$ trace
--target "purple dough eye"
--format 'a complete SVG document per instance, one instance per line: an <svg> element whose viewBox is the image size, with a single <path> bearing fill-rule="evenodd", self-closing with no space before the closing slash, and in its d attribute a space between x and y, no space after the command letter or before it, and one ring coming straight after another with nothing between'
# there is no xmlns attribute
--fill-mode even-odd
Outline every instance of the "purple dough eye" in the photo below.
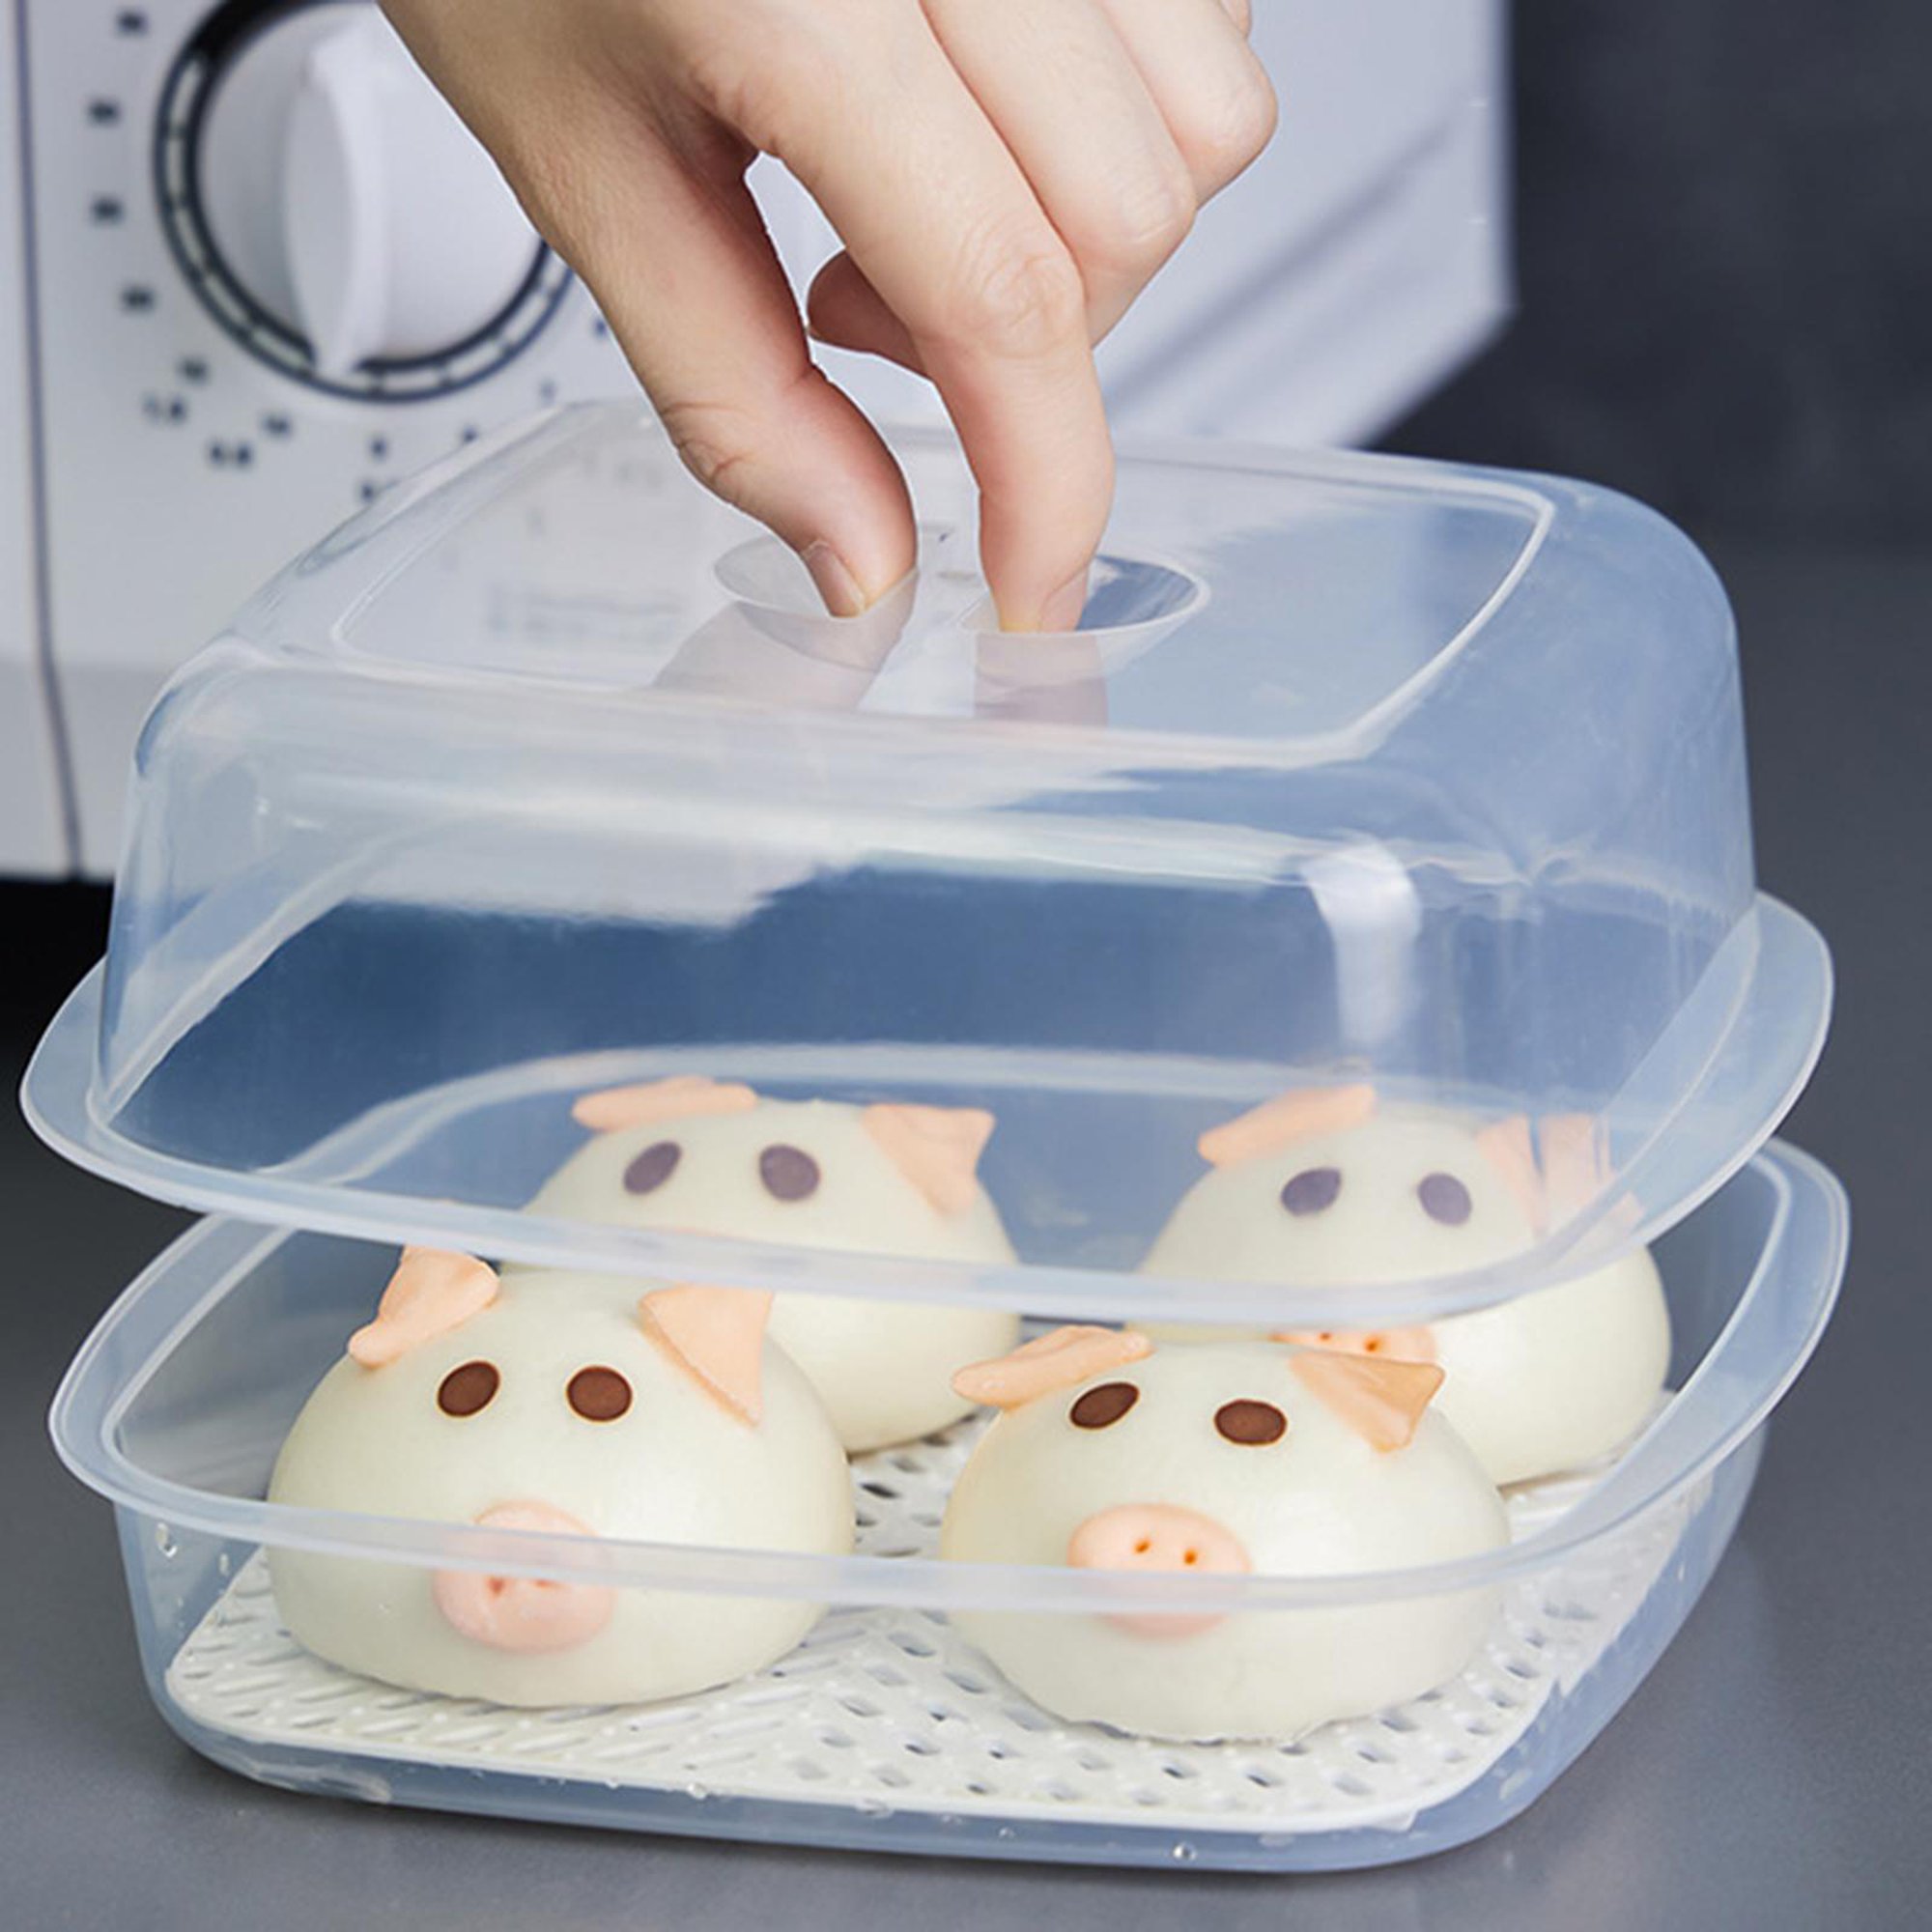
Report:
<svg viewBox="0 0 1932 1932"><path fill-rule="evenodd" d="M1453 1175L1435 1171L1425 1177L1417 1186L1417 1196L1424 1210L1434 1221L1446 1226L1461 1226L1467 1222L1472 1212L1472 1201L1466 1185Z"/></svg>
<svg viewBox="0 0 1932 1932"><path fill-rule="evenodd" d="M1328 1208L1339 1196L1343 1179L1340 1169L1333 1167L1318 1167L1301 1171L1291 1178L1282 1188L1280 1197L1283 1208L1291 1214L1298 1217L1321 1212Z"/></svg>
<svg viewBox="0 0 1932 1932"><path fill-rule="evenodd" d="M801 1149L785 1144L776 1144L763 1150L759 1157L760 1178L767 1191L776 1199L788 1203L806 1199L815 1192L820 1184L821 1173L817 1162Z"/></svg>
<svg viewBox="0 0 1932 1932"><path fill-rule="evenodd" d="M624 1173L623 1183L628 1193L639 1195L651 1193L661 1187L670 1177L680 1163L682 1149L675 1141L661 1141L648 1146L633 1158Z"/></svg>

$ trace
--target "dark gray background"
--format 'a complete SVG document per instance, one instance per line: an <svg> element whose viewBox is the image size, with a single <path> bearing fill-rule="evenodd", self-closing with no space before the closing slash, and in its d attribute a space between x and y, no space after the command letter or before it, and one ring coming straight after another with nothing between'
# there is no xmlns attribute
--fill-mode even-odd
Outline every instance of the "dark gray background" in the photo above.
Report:
<svg viewBox="0 0 1932 1932"><path fill-rule="evenodd" d="M1484 1842L1410 1868L1295 1881L997 1867L690 1844L365 1809L257 1788L200 1761L162 1727L139 1679L109 1515L58 1470L41 1420L58 1374L101 1308L180 1220L68 1171L0 1115L0 1217L10 1261L0 1297L0 1466L8 1480L9 1556L0 1617L0 1923L39 1926L688 1925L1052 1921L1057 1926L1265 1925L1858 1927L1923 1924L1932 1889L1932 1588L1928 1126L1932 803L1932 284L1925 238L1932 179L1932 12L1911 1L1551 0L1520 14L1521 318L1498 348L1391 439L1399 447L1590 474L1656 501L1710 548L1739 607L1762 879L1824 927L1841 968L1835 1037L1788 1132L1837 1168L1855 1196L1855 1257L1843 1307L1812 1368L1785 1404L1737 1544L1679 1640L1603 1739L1525 1817ZM98 951L104 899L89 888L0 888L0 1075L12 1079L54 1003Z"/></svg>
<svg viewBox="0 0 1932 1932"><path fill-rule="evenodd" d="M1693 530L1752 531L1784 541L1925 545L1932 524L1932 8L1912 0L1535 0L1513 11L1520 317L1500 345L1390 439L1396 447L1579 474L1632 492Z"/></svg>

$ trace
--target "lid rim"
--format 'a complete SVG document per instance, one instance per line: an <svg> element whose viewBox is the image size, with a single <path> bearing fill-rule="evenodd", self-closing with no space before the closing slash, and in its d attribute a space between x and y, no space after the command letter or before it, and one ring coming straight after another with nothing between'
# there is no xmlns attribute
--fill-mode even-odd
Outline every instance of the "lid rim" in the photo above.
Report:
<svg viewBox="0 0 1932 1932"><path fill-rule="evenodd" d="M1741 1169L1775 1132L1804 1088L1823 1048L1832 1004L1831 955L1816 928L1779 901L1760 893L1753 907L1763 932L1750 978L1695 1086L1681 1095L1623 1178L1626 1186L1533 1247L1479 1269L1390 1284L1314 1287L1202 1280L1038 1263L987 1265L762 1243L547 1219L514 1208L355 1188L336 1178L306 1181L286 1168L238 1172L158 1153L118 1133L101 1111L92 1051L104 967L98 964L66 1002L37 1048L21 1089L21 1106L36 1134L74 1165L148 1197L208 1214L381 1242L419 1242L529 1264L901 1302L992 1301L1058 1319L1176 1319L1304 1326L1434 1319L1473 1310L1606 1264L1672 1228ZM1685 1121L1742 1060L1756 1077L1749 1119L1707 1138L1712 1147L1688 1179L1626 1227L1586 1251L1582 1267L1565 1264L1628 1190L1629 1178L1683 1141ZM1768 1080L1748 1037L1771 962L1801 972L1811 998L1793 1051Z"/></svg>

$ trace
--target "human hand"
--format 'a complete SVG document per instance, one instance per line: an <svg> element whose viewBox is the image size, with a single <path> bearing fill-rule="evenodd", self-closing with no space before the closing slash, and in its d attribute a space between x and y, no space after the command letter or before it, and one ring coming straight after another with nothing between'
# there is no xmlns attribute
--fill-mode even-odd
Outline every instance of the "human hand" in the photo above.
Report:
<svg viewBox="0 0 1932 1932"><path fill-rule="evenodd" d="M911 569L916 538L904 480L870 424L812 363L797 308L743 177L759 152L779 157L821 206L845 246L817 275L808 301L812 332L827 343L885 355L930 377L952 416L981 493L981 565L1007 628L1070 629L1110 504L1113 461L1092 350L1186 234L1199 206L1248 165L1273 131L1274 97L1245 40L1249 0L383 0L412 52L496 158L536 227L587 284L689 467L713 491L764 522L802 554L831 611L856 614Z"/></svg>

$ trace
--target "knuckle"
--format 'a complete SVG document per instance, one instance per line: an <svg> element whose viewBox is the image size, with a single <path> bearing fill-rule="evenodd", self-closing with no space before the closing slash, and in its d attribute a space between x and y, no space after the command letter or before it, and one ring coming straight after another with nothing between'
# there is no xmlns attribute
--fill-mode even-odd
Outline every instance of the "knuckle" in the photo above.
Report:
<svg viewBox="0 0 1932 1932"><path fill-rule="evenodd" d="M659 415L681 460L701 484L727 502L742 505L746 485L756 463L759 444L756 422L747 411L726 402L688 399L660 405Z"/></svg>
<svg viewBox="0 0 1932 1932"><path fill-rule="evenodd" d="M1070 219L1066 227L1067 242L1083 270L1141 278L1159 267L1184 241L1194 222L1197 207L1192 180L1178 164L1174 169L1146 174L1131 183L1122 183L1105 212Z"/></svg>
<svg viewBox="0 0 1932 1932"><path fill-rule="evenodd" d="M1230 85L1222 89L1194 116L1189 144L1218 185L1239 174L1264 150L1275 130L1279 112L1274 92L1258 63L1249 63Z"/></svg>
<svg viewBox="0 0 1932 1932"><path fill-rule="evenodd" d="M994 232L981 237L964 252L952 316L941 326L948 333L1001 355L1023 359L1046 355L1074 335L1085 341L1085 290L1077 268L1063 246L1030 236L1017 242L1008 233Z"/></svg>

